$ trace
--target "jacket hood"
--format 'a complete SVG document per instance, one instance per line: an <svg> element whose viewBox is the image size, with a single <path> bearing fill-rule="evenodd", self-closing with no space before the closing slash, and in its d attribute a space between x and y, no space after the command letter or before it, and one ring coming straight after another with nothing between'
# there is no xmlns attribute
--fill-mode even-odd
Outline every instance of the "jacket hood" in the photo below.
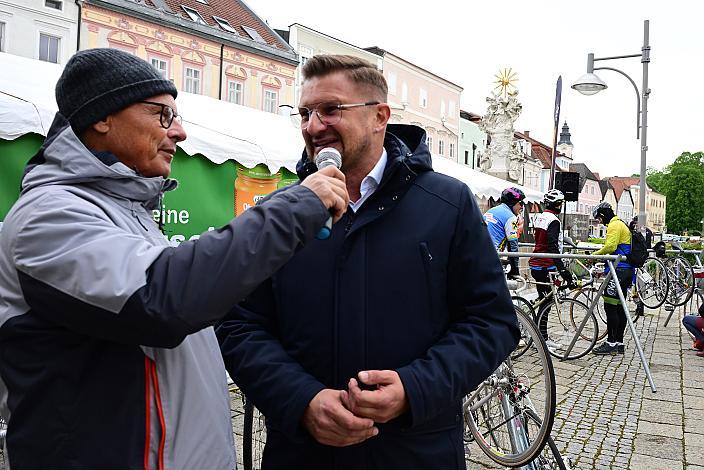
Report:
<svg viewBox="0 0 704 470"><path fill-rule="evenodd" d="M427 171L432 171L432 158L426 143L426 132L421 128L413 125L395 124L388 124L383 147L387 150L388 163L384 174L398 163L403 163L416 173ZM315 163L309 159L304 148L301 158L296 166L297 174L301 180L318 170Z"/></svg>
<svg viewBox="0 0 704 470"><path fill-rule="evenodd" d="M83 184L126 199L143 202L148 207L156 207L158 199L162 192L174 189L178 185L175 180L158 177L145 177L138 174L109 154L111 159L105 163L82 143L71 128L67 120L61 114L57 113L44 143L37 153L28 163L25 169L21 185L21 194L41 186L54 185L68 185Z"/></svg>

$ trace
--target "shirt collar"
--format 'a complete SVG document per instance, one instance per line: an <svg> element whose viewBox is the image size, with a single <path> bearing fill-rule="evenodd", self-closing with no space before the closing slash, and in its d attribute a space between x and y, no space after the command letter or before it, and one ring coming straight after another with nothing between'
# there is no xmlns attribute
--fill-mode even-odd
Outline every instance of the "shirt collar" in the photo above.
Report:
<svg viewBox="0 0 704 470"><path fill-rule="evenodd" d="M386 166L387 160L387 152L385 148L383 148L381 156L378 161L374 167L370 172L362 181L361 186L362 188L371 186L378 187L382 179L384 171Z"/></svg>

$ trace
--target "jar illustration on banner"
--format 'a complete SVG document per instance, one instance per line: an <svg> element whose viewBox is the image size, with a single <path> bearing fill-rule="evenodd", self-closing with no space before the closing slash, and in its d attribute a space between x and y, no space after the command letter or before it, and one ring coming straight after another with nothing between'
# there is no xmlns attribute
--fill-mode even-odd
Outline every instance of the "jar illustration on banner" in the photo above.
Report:
<svg viewBox="0 0 704 470"><path fill-rule="evenodd" d="M299 181L297 174L293 173L286 169L282 167L281 172L282 175L280 180L277 185L277 189L288 186L295 183Z"/></svg>
<svg viewBox="0 0 704 470"><path fill-rule="evenodd" d="M281 178L281 174L279 172L272 174L264 164L257 165L253 168L249 169L237 163L237 175L234 186L235 190L234 198L235 202L235 216L241 215L244 211L253 206L261 199L270 193L277 189L277 185Z"/></svg>

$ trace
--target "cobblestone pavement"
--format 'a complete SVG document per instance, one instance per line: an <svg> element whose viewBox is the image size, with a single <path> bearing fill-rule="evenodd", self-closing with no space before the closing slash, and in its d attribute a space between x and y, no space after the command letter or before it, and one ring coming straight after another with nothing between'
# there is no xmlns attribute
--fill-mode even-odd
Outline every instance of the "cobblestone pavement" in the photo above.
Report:
<svg viewBox="0 0 704 470"><path fill-rule="evenodd" d="M626 355L606 356L588 355L580 359L562 362L553 359L557 384L557 410L552 436L564 456L571 458L578 469L687 470L704 470L704 358L697 357L690 349L691 342L681 323L682 310L675 311L668 325L664 327L667 311L646 309L646 316L637 322L636 326L658 393L652 393L633 341L626 328ZM471 444L468 468L503 468L488 459L475 444Z"/></svg>
<svg viewBox="0 0 704 470"><path fill-rule="evenodd" d="M622 356L595 356L591 354L578 360L562 362L554 360L557 383L557 411L552 436L563 455L570 458L578 469L687 470L704 470L704 358L699 358L689 349L691 342L680 321L681 311L676 311L667 326L664 326L667 311L646 311L646 316L637 322L636 327L657 388L657 393L652 393L628 329L626 333L626 353ZM241 467L243 416L241 395L232 392L232 420L239 465ZM467 463L469 469L502 468L488 459L475 444L471 444ZM0 464L5 462L0 452Z"/></svg>

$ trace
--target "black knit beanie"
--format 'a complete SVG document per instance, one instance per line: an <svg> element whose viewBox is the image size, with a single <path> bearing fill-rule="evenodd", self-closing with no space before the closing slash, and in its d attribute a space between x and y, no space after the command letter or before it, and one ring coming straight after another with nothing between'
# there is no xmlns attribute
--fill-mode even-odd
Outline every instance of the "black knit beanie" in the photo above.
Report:
<svg viewBox="0 0 704 470"><path fill-rule="evenodd" d="M75 133L79 134L92 125L136 102L156 95L169 94L176 98L177 90L172 82L164 78L157 70L144 60L126 52L114 49L97 48L77 52L67 63L62 74L57 83L55 93L59 111L70 123Z"/></svg>

